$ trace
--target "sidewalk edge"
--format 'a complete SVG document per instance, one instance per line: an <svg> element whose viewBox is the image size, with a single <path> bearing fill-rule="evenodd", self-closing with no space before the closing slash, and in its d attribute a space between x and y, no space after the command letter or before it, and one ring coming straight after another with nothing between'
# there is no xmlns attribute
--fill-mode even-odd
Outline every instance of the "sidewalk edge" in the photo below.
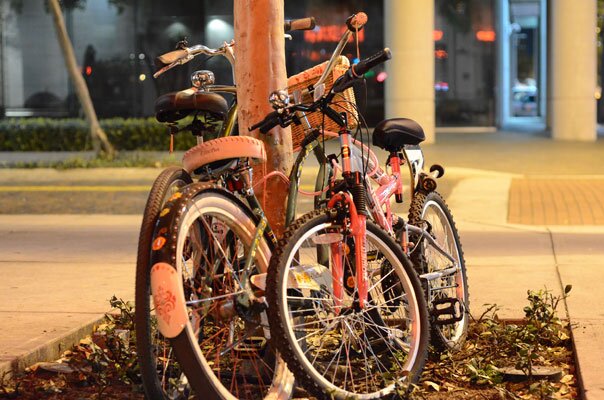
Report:
<svg viewBox="0 0 604 400"><path fill-rule="evenodd" d="M57 338L51 340L26 353L17 356L10 360L0 362L0 376L10 377L23 371L28 367L38 362L47 361L53 361L59 358L66 351L70 349L82 339L91 334L101 323L105 321L105 314L97 317Z"/></svg>

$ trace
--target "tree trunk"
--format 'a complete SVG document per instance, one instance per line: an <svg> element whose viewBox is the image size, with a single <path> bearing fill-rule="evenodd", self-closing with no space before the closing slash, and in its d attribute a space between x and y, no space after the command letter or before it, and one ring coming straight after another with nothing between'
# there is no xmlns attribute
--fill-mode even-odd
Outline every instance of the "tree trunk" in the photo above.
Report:
<svg viewBox="0 0 604 400"><path fill-rule="evenodd" d="M272 109L268 101L268 96L272 91L285 88L287 84L287 77L285 65L284 34L284 0L234 0L236 63L237 98L239 109L238 118L240 133L247 134L249 127L264 118ZM266 164L255 168L253 181L257 182L265 175L273 171L279 171L288 174L292 164L292 143L290 127L285 129L276 127L267 135L263 135L256 131L252 134L264 141L267 149L268 160ZM280 236L284 230L287 186L279 177L271 177L258 193L269 222L276 234Z"/></svg>
<svg viewBox="0 0 604 400"><path fill-rule="evenodd" d="M77 96L83 108L87 120L89 124L93 148L97 155L103 151L112 158L115 152L105 133L100 126L87 86L82 76L75 57L72 44L68 36L63 15L58 0L49 0L49 5L53 16L54 22L57 32L59 43L62 49L67 69L76 91Z"/></svg>

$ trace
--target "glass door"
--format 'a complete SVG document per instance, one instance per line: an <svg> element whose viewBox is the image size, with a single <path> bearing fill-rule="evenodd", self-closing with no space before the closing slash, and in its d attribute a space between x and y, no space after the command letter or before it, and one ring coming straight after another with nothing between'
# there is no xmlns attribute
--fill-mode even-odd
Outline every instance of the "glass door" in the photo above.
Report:
<svg viewBox="0 0 604 400"><path fill-rule="evenodd" d="M544 0L501 0L501 25L502 34L500 84L501 89L500 110L500 120L502 128L542 129L545 127L546 97L546 71L545 67L546 47L546 16Z"/></svg>

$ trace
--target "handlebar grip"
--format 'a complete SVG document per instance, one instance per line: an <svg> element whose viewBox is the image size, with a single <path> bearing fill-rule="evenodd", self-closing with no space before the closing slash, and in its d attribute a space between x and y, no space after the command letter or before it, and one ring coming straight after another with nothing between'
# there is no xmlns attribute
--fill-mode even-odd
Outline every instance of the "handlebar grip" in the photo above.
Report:
<svg viewBox="0 0 604 400"><path fill-rule="evenodd" d="M316 22L314 17L309 17L305 18L292 20L285 20L284 26L285 32L292 31L307 30L311 30L315 28Z"/></svg>
<svg viewBox="0 0 604 400"><path fill-rule="evenodd" d="M257 129L259 129L261 133L265 134L269 131L276 126L280 124L279 115L278 111L275 111L268 114L263 120L247 129L250 131Z"/></svg>
<svg viewBox="0 0 604 400"><path fill-rule="evenodd" d="M347 28L352 32L358 31L356 30L361 30L367 22L368 20L367 14L363 12L359 12L359 13L351 15L351 16L347 18L346 22Z"/></svg>
<svg viewBox="0 0 604 400"><path fill-rule="evenodd" d="M187 57L189 53L185 50L176 50L164 54L159 56L155 59L155 63L158 68L160 68L173 63L179 60Z"/></svg>
<svg viewBox="0 0 604 400"><path fill-rule="evenodd" d="M381 51L367 58L352 66L351 70L354 76L359 77L364 74L372 68L390 59L391 57L391 52L389 48L386 48Z"/></svg>

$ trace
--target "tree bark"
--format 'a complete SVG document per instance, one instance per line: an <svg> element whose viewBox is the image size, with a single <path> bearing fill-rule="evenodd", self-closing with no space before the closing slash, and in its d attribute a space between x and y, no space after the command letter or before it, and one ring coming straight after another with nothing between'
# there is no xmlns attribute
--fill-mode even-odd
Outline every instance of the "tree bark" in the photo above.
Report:
<svg viewBox="0 0 604 400"><path fill-rule="evenodd" d="M63 15L58 0L49 0L49 5L57 32L59 43L63 52L64 58L68 72L76 91L77 96L81 104L90 128L90 132L93 148L97 155L104 151L108 156L113 157L115 153L114 149L100 125L86 84L82 76L75 57L72 44L68 36Z"/></svg>
<svg viewBox="0 0 604 400"><path fill-rule="evenodd" d="M285 65L284 34L284 0L234 0L236 59L235 75L237 84L238 118L240 134L247 134L249 127L264 118L272 109L268 101L269 94L275 90L287 88L287 75ZM251 134L265 142L268 158L267 163L254 169L254 181L258 182L265 175L273 171L279 171L288 174L292 164L292 142L290 128L276 127L267 135L263 135L256 131ZM272 228L279 237L284 230L287 186L279 177L270 177L258 193L264 210Z"/></svg>

